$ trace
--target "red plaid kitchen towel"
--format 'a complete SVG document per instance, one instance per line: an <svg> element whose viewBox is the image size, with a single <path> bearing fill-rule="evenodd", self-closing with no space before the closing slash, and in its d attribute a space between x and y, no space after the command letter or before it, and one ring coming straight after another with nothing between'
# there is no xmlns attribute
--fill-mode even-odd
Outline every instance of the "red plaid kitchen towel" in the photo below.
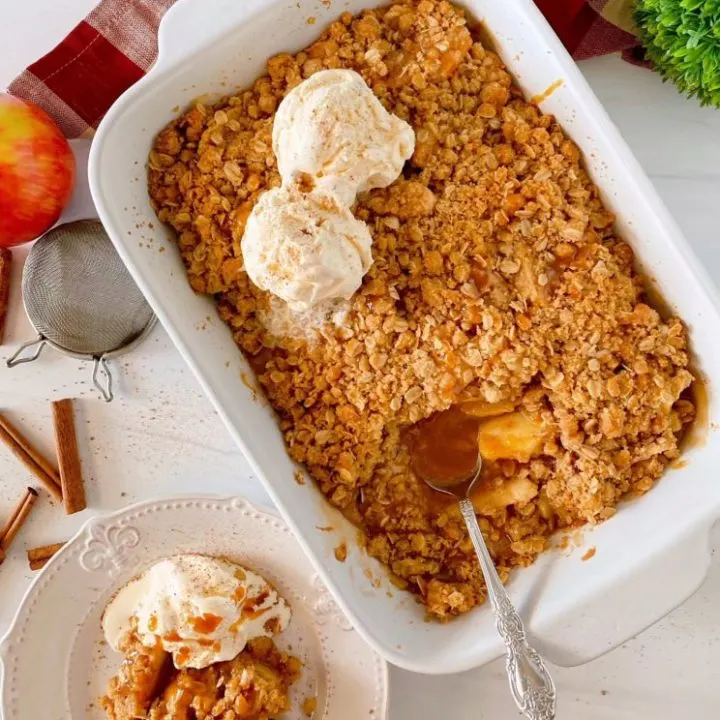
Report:
<svg viewBox="0 0 720 720"><path fill-rule="evenodd" d="M534 0L536 4L553 27L568 50L576 60L580 60L621 51L625 52L636 48L639 44L637 38L632 34L633 24L631 13L632 3L626 0Z"/></svg>
<svg viewBox="0 0 720 720"><path fill-rule="evenodd" d="M119 96L146 73L157 57L157 32L162 15L176 0L102 0L94 10L55 48L24 71L9 87L10 93L40 105L56 121L67 137L87 136L93 132L108 109Z"/></svg>
<svg viewBox="0 0 720 720"><path fill-rule="evenodd" d="M54 49L27 69L8 88L12 94L32 101L44 108L57 122L67 137L89 136L117 97L146 73L157 56L157 32L161 16L176 0L101 0L97 7ZM632 28L629 12L629 0L534 0L576 60L630 49L638 45L635 37L629 32Z"/></svg>

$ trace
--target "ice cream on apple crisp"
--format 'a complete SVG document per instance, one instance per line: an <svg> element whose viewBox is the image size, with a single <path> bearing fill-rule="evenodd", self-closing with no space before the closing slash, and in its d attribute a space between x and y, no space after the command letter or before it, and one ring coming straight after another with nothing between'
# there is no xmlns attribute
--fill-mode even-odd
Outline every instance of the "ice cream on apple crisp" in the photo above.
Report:
<svg viewBox="0 0 720 720"><path fill-rule="evenodd" d="M176 668L204 668L218 662L231 660L237 656L251 639L271 636L284 630L288 625L291 613L287 604L267 581L255 573L229 561L200 555L189 554L174 557L158 562L142 575L125 586L109 604L103 617L103 628L106 639L112 648L119 651L129 635L134 635L147 648L159 648L171 654Z"/></svg>
<svg viewBox="0 0 720 720"><path fill-rule="evenodd" d="M242 242L245 269L257 286L283 299L295 311L305 311L325 300L339 298L350 298L360 286L364 275L372 263L371 245L372 241L367 225L354 217L351 211L333 196L319 191L304 193L295 185L271 189L261 197L248 220Z"/></svg>
<svg viewBox="0 0 720 720"><path fill-rule="evenodd" d="M270 190L261 197L249 217L242 240L242 248L245 270L255 285L284 300L292 312L306 312L323 303L349 298L357 291L372 263L371 236L367 225L354 217L350 209L357 193L390 185L399 175L415 147L415 133L407 123L386 110L359 74L348 70L329 70L317 73L294 88L279 106L273 126L272 140L283 187Z"/></svg>
<svg viewBox="0 0 720 720"><path fill-rule="evenodd" d="M315 177L320 188L331 190L346 206L353 203L357 193L388 186L399 176L405 163L415 150L415 135L409 124L386 110L361 76L352 70L334 69L317 72L292 90L281 103L275 116L272 139L279 170L284 183L289 183L297 173L305 173Z"/></svg>

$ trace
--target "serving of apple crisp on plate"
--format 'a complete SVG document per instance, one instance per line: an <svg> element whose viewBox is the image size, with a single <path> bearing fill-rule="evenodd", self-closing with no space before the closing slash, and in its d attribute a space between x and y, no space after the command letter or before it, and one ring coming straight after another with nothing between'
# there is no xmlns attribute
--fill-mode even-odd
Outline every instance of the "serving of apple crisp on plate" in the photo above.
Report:
<svg viewBox="0 0 720 720"><path fill-rule="evenodd" d="M25 720L55 717L89 720L285 720L361 720L386 718L387 665L351 628L282 519L240 497L186 496L146 502L92 519L52 557L22 601L10 632L0 642L3 674L0 695L4 717ZM37 692L37 677L43 678L42 692Z"/></svg>
<svg viewBox="0 0 720 720"><path fill-rule="evenodd" d="M680 318L659 311L647 297L648 281L635 267L633 250L614 230L614 220L584 168L580 152L554 119L525 98L500 60L456 6L442 0L400 0L384 8L343 15L301 53L274 55L254 85L211 106L197 102L158 134L149 159L149 191L159 219L173 227L193 290L213 297L277 415L290 456L308 470L325 497L359 528L365 549L388 567L395 584L414 593L432 618L445 619L468 611L485 600L484 584L463 521L451 502L429 490L413 471L413 439L422 423L436 427L437 456L477 446L483 461L482 483L472 499L501 578L535 560L558 531L609 519L621 500L646 493L680 454L680 442L695 417L687 332Z"/></svg>
<svg viewBox="0 0 720 720"><path fill-rule="evenodd" d="M208 718L232 720L268 720L290 709L289 687L300 677L302 664L299 659L279 650L272 637L285 630L290 621L291 611L286 602L268 582L252 571L228 560L192 554L185 554L159 561L141 576L132 580L116 594L104 612L103 623L105 638L112 647L123 654L124 660L101 702L109 720Z"/></svg>

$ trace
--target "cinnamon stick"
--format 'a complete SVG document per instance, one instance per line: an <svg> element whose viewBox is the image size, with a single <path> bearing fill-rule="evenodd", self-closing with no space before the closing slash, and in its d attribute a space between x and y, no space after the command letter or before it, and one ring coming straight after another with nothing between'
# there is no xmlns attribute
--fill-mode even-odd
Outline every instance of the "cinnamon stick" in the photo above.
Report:
<svg viewBox="0 0 720 720"><path fill-rule="evenodd" d="M42 559L29 561L29 567L31 571L36 571L42 569L47 563L51 558L46 558Z"/></svg>
<svg viewBox="0 0 720 720"><path fill-rule="evenodd" d="M72 400L67 399L52 402L57 455L59 464L62 495L66 513L71 514L78 512L86 508L85 492L75 430Z"/></svg>
<svg viewBox="0 0 720 720"><path fill-rule="evenodd" d="M4 332L8 309L10 289L11 253L9 249L5 248L0 248L0 345L2 345L4 337Z"/></svg>
<svg viewBox="0 0 720 720"><path fill-rule="evenodd" d="M42 568L66 543L56 543L28 550L27 555L30 569L34 571Z"/></svg>
<svg viewBox="0 0 720 720"><path fill-rule="evenodd" d="M7 418L0 414L0 438L26 467L58 501L62 500L61 491L61 483L59 473L48 460L35 449L30 443L10 422Z"/></svg>
<svg viewBox="0 0 720 720"><path fill-rule="evenodd" d="M34 504L38 494L33 488L28 487L18 504L0 533L0 549L5 553L22 527L28 516Z"/></svg>

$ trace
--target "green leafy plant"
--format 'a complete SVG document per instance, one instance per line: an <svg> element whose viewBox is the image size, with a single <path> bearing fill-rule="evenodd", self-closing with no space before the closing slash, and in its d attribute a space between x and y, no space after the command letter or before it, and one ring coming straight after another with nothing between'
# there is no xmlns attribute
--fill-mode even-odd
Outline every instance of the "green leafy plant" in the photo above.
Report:
<svg viewBox="0 0 720 720"><path fill-rule="evenodd" d="M648 57L663 76L676 84L681 91L698 98L703 105L711 104L720 107L720 0L637 0L634 11L634 17L640 38L646 48Z"/></svg>

